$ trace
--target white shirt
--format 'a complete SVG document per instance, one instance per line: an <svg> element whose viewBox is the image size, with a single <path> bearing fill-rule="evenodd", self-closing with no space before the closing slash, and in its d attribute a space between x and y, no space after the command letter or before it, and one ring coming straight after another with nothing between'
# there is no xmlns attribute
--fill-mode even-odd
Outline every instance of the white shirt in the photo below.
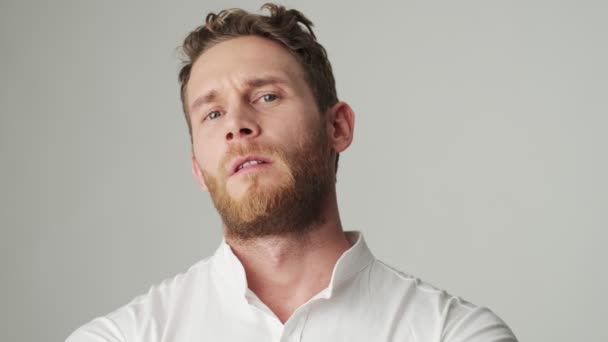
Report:
<svg viewBox="0 0 608 342"><path fill-rule="evenodd" d="M71 334L65 342L120 342L236 341L285 342L357 341L458 342L516 342L516 338L504 322L488 309L476 306L400 272L374 258L360 232L345 232L352 245L340 258L334 268L329 286L298 308L283 325L273 313L247 286L244 268L224 240L213 256L198 262L186 272L151 288L147 294L137 297L130 303L106 316L97 318L81 327Z"/></svg>

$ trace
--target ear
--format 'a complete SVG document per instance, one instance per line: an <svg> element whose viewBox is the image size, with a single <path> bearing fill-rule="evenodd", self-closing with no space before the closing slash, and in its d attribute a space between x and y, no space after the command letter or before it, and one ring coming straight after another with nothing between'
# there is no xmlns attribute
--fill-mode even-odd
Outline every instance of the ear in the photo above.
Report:
<svg viewBox="0 0 608 342"><path fill-rule="evenodd" d="M202 174L202 171L193 153L191 158L192 162L192 171L195 178L198 182L200 186L203 191L208 191L208 187L207 186L204 178Z"/></svg>
<svg viewBox="0 0 608 342"><path fill-rule="evenodd" d="M344 151L352 143L354 131L355 115L351 107L346 102L338 102L328 111L327 116L329 120L329 138L330 144L337 153Z"/></svg>

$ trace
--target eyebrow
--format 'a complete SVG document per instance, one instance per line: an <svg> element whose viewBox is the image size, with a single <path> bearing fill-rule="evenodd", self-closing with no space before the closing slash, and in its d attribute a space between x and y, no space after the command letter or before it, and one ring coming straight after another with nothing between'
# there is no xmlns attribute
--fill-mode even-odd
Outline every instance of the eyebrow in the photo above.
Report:
<svg viewBox="0 0 608 342"><path fill-rule="evenodd" d="M288 83L286 79L278 77L272 76L266 77L256 77L250 78L245 80L245 84L248 89L253 89L261 87L268 85L273 84L287 85ZM217 90L212 89L197 98L191 105L189 111L191 112L204 104L215 101L219 94Z"/></svg>

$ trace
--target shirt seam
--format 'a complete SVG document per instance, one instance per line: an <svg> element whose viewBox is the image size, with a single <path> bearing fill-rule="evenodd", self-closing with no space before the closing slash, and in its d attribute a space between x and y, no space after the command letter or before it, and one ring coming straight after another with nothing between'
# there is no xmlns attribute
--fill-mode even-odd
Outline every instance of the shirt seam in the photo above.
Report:
<svg viewBox="0 0 608 342"><path fill-rule="evenodd" d="M394 275L398 276L402 280L414 281L416 288L422 291L433 293L441 293L446 291L442 290L435 287L434 286L423 281L419 278L400 271L380 260L377 260L379 264L389 271ZM420 286L421 283L423 283L427 286L424 287Z"/></svg>

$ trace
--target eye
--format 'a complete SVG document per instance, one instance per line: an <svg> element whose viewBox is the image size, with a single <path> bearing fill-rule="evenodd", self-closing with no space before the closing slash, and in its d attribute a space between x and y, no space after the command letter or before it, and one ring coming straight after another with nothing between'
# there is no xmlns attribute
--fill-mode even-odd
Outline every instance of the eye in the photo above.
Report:
<svg viewBox="0 0 608 342"><path fill-rule="evenodd" d="M265 94L259 99L262 100L264 102L270 102L275 101L278 97L277 95L273 94Z"/></svg>
<svg viewBox="0 0 608 342"><path fill-rule="evenodd" d="M205 116L205 119L209 119L212 120L217 118L221 116L221 112L219 111L213 111L209 113Z"/></svg>

